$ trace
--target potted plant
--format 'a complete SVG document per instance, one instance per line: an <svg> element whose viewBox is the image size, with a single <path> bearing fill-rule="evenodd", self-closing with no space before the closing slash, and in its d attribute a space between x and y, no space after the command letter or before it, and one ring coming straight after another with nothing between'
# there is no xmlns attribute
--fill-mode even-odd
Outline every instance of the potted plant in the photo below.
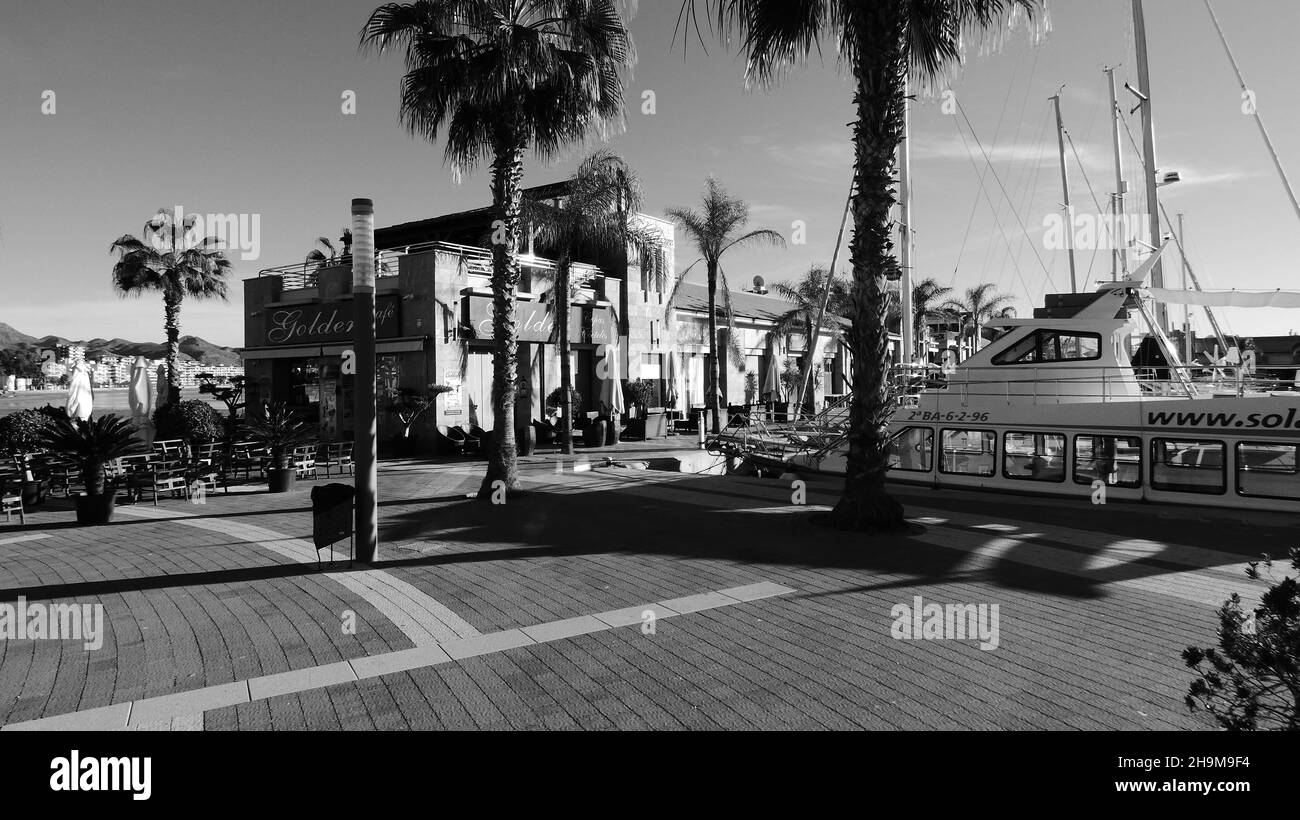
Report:
<svg viewBox="0 0 1300 820"><path fill-rule="evenodd" d="M292 462L293 448L311 441L315 433L309 425L297 419L286 403L264 404L261 415L249 415L244 422L251 438L269 451L270 463L267 468L268 488L271 493L280 493L292 490L296 482L296 471Z"/></svg>
<svg viewBox="0 0 1300 820"><path fill-rule="evenodd" d="M389 409L396 414L402 425L402 433L394 437L394 449L396 456L405 458L412 457L416 454L418 442L418 434L413 431L414 424L422 415L434 406L438 395L453 391L449 385L429 385L428 391L421 391L409 388L400 388L393 393Z"/></svg>
<svg viewBox="0 0 1300 820"><path fill-rule="evenodd" d="M745 401L748 406L754 404L758 394L758 385L757 374L753 371L747 371L744 376L744 385Z"/></svg>
<svg viewBox="0 0 1300 820"><path fill-rule="evenodd" d="M582 398L580 392L573 388L569 389L570 406L573 417L569 419L563 418L563 387L557 387L548 394L545 403L549 415L555 419L553 423L559 436L558 442L563 445L566 430L571 438L573 430L578 429L577 424L578 408L581 404Z"/></svg>
<svg viewBox="0 0 1300 820"><path fill-rule="evenodd" d="M85 494L76 497L76 515L78 524L105 524L113 520L116 485L107 478L106 465L111 461L133 452L140 443L129 420L116 415L111 414L91 418L85 421L68 418L55 419L45 431L43 445L52 452L72 460L78 467Z"/></svg>
<svg viewBox="0 0 1300 820"><path fill-rule="evenodd" d="M626 390L630 405L636 408L635 416L629 419L625 434L627 438L644 439L652 436L654 431L649 424L649 406L655 401L658 391L652 382L640 379L628 383ZM658 417L662 420L661 412Z"/></svg>

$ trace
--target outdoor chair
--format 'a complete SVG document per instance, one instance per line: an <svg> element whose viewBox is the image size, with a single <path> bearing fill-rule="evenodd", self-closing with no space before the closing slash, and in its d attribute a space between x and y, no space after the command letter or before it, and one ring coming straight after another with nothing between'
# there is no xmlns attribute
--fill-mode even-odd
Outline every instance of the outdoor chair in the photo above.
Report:
<svg viewBox="0 0 1300 820"><path fill-rule="evenodd" d="M536 432L536 443L539 445L553 445L557 443L557 439L559 432L557 426L545 421L533 420L531 423Z"/></svg>
<svg viewBox="0 0 1300 820"><path fill-rule="evenodd" d="M150 492L154 506L158 506L158 497L165 492L175 498L179 494L189 499L190 485L184 463L181 459L165 459L155 454L141 465L140 456L128 456L121 459L125 471L125 481L129 496L133 503L142 500L144 492Z"/></svg>
<svg viewBox="0 0 1300 820"><path fill-rule="evenodd" d="M206 485L211 485L211 489L215 491L218 480L221 484L224 492L229 493L230 455L226 445L222 443L209 443L200 445L194 459L193 468L196 480L200 480Z"/></svg>
<svg viewBox="0 0 1300 820"><path fill-rule="evenodd" d="M306 478L309 474L312 479L318 478L318 470L316 462L316 452L319 445L307 445L293 448L292 464L298 478Z"/></svg>
<svg viewBox="0 0 1300 820"><path fill-rule="evenodd" d="M245 480L249 479L253 471L261 469L262 465L263 452L262 448L252 442L239 442L232 445L228 468L230 474L236 475L242 472Z"/></svg>
<svg viewBox="0 0 1300 820"><path fill-rule="evenodd" d="M489 433L477 425L471 425L470 429L465 433L466 437L466 452L472 452L477 454L483 452Z"/></svg>
<svg viewBox="0 0 1300 820"><path fill-rule="evenodd" d="M353 458L353 449L354 443L349 441L329 443L322 445L320 456L316 463L318 467L323 467L328 478L331 474L333 469L338 467L341 475L345 469L349 474L353 474L355 470Z"/></svg>
<svg viewBox="0 0 1300 820"><path fill-rule="evenodd" d="M25 513L21 492L21 484L0 479L0 509L5 515L6 523L10 523L13 514L17 512L21 524L26 524Z"/></svg>

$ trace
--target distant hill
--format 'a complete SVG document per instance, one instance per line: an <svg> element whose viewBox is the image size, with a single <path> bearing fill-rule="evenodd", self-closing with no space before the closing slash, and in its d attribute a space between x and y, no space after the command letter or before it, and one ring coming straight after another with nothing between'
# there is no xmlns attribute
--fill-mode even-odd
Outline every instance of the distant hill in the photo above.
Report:
<svg viewBox="0 0 1300 820"><path fill-rule="evenodd" d="M107 339L73 340L54 335L36 337L25 334L4 323L0 323L0 349L10 349L22 344L50 347L70 345L84 345L87 349L87 357L95 361L106 355L142 356L152 359L163 359L166 353L166 346L160 342L136 342L120 338ZM242 361L240 355L233 349L217 345L195 336L181 336L180 341L181 360L191 359L207 365L239 365Z"/></svg>

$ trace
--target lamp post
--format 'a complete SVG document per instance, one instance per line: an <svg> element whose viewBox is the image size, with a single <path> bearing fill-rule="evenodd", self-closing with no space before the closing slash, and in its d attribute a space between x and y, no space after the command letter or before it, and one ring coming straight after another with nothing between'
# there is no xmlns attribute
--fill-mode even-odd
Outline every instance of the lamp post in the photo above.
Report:
<svg viewBox="0 0 1300 820"><path fill-rule="evenodd" d="M371 563L377 556L378 534L376 485L377 481L377 424L375 358L375 263L373 202L369 199L352 199L354 338L356 368L354 393L355 516L356 558L363 563Z"/></svg>

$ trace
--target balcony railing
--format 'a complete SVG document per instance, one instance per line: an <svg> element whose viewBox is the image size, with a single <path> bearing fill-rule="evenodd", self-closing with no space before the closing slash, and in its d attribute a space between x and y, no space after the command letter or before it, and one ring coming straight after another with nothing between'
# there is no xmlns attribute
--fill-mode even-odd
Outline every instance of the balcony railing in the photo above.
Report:
<svg viewBox="0 0 1300 820"><path fill-rule="evenodd" d="M422 243L381 250L376 253L376 277L397 276L401 256L438 250L458 255L471 279L471 284L487 284L492 274L492 253L489 249L439 241ZM317 287L317 274L320 269L342 264L348 257L320 262L304 262L265 269L259 272L259 277L275 276L281 279L283 292ZM587 286L592 279L604 275L599 267L583 263L570 263L570 275L577 287ZM522 267L553 274L556 269L556 261L530 254L520 254L519 260Z"/></svg>

